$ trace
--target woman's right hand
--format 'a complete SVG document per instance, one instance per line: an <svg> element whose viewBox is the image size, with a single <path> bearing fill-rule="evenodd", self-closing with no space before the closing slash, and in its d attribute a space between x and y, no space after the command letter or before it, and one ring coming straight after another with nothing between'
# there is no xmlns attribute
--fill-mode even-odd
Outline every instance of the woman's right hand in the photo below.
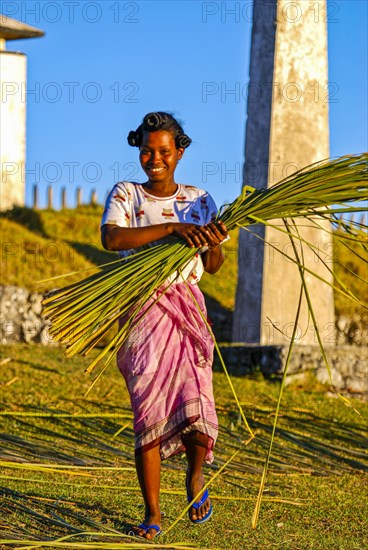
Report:
<svg viewBox="0 0 368 550"><path fill-rule="evenodd" d="M184 240L190 247L194 248L198 248L208 245L208 231L202 226L194 224L188 223L179 223L173 222L170 224L172 227L172 234Z"/></svg>

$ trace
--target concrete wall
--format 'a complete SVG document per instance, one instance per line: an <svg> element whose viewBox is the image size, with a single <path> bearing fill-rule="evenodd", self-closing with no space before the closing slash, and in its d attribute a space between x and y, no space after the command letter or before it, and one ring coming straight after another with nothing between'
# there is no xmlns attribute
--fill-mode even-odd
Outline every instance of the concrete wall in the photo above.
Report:
<svg viewBox="0 0 368 550"><path fill-rule="evenodd" d="M40 343L44 345L49 345L54 344L51 337L47 331L51 323L42 316L42 303L43 295L39 293L30 292L26 289L14 286L0 286L0 342L4 344L20 342L35 343Z"/></svg>
<svg viewBox="0 0 368 550"><path fill-rule="evenodd" d="M330 347L325 348L331 370L331 380L318 346L314 345L298 345L294 347L287 373L286 384L294 382L303 386L304 381L310 384L312 375L323 384L331 385L331 381L336 390L358 395L364 398L368 398L368 351L367 347L348 346ZM288 346L229 345L231 346L219 346L229 373L235 376L243 376L253 374L260 370L265 377L273 377L280 378L284 370ZM214 366L215 370L221 371L222 367L216 356Z"/></svg>
<svg viewBox="0 0 368 550"><path fill-rule="evenodd" d="M25 166L26 112L25 90L26 80L26 55L19 53L0 51L0 58L0 163L1 170L0 191L0 210L6 210L15 205L25 205Z"/></svg>

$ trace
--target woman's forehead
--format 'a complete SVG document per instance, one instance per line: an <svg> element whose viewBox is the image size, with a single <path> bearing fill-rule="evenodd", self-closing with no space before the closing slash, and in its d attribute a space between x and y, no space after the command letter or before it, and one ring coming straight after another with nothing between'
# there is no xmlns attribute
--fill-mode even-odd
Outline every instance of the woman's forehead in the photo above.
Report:
<svg viewBox="0 0 368 550"><path fill-rule="evenodd" d="M174 137L172 133L164 130L157 130L159 131L147 132L143 132L141 146L146 145L154 146L175 145L175 141Z"/></svg>

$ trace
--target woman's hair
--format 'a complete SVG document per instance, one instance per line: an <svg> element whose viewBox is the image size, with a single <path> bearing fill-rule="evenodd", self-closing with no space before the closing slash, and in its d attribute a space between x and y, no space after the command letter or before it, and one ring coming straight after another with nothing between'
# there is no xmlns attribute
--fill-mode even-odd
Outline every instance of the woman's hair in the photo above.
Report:
<svg viewBox="0 0 368 550"><path fill-rule="evenodd" d="M147 114L143 119L143 121L137 129L129 132L127 139L130 146L135 147L140 147L141 145L144 132L153 132L161 130L171 132L175 140L176 148L188 148L192 140L185 134L182 127L176 119L169 113L159 111L161 112L152 112Z"/></svg>

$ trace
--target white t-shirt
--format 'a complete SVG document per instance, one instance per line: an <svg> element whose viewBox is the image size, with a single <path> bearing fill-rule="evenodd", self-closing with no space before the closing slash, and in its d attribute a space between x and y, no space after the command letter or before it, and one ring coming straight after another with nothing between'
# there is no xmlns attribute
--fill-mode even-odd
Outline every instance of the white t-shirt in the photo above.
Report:
<svg viewBox="0 0 368 550"><path fill-rule="evenodd" d="M152 195L144 189L141 184L126 181L115 184L108 196L102 218L101 225L112 224L122 227L143 227L167 222L165 221L192 223L200 225L205 225L215 218L217 214L217 207L211 196L204 190L188 185L178 184L178 190L170 197L159 197ZM200 279L204 270L201 255L197 254L190 263L186 265L182 272L183 278L195 285ZM121 257L125 257L137 251L159 243L167 242L171 238L169 237L148 244L138 248L118 252ZM170 279L179 281L178 275L174 274Z"/></svg>

